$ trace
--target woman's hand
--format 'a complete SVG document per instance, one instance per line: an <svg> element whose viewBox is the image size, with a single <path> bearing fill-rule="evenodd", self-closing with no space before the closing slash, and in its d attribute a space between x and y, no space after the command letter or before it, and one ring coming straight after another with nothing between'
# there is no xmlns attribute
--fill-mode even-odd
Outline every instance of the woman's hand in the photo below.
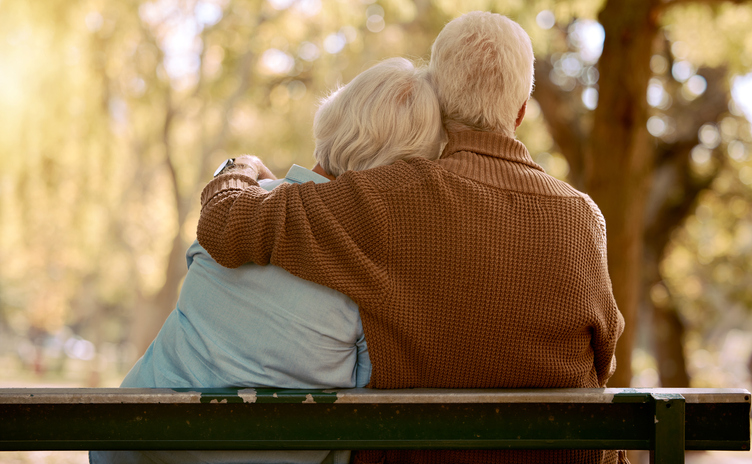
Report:
<svg viewBox="0 0 752 464"><path fill-rule="evenodd" d="M236 167L229 172L237 172L248 176L256 180L261 180L266 179L275 180L276 178L272 172L268 169L258 157L249 155L243 155L236 158L235 159L234 163Z"/></svg>

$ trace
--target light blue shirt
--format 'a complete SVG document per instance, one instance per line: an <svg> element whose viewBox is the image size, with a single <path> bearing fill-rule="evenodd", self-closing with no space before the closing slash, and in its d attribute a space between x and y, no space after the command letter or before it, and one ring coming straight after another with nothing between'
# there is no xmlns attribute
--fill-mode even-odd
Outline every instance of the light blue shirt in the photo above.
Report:
<svg viewBox="0 0 752 464"><path fill-rule="evenodd" d="M348 297L334 290L299 278L276 266L244 265L237 269L228 269L218 265L198 243L194 242L187 252L188 271L176 307L169 316L155 339L124 379L120 387L208 387L343 388L364 387L370 380L371 366L357 305ZM325 451L161 452L90 452L91 462L125 463L148 462L260 462L288 462L293 463L348 462L348 451ZM294 164L283 180L259 182L263 188L270 190L282 183L327 182L326 178Z"/></svg>

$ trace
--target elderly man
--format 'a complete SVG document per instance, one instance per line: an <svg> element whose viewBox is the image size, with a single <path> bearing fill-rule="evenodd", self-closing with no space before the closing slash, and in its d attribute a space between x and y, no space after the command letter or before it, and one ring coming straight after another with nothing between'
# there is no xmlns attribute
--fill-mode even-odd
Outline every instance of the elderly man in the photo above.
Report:
<svg viewBox="0 0 752 464"><path fill-rule="evenodd" d="M258 160L244 159L242 168L216 178L204 189L197 239L220 264L233 268L247 262L276 264L305 279L333 288L351 297L359 306L372 364L371 388L443 387L460 388L603 387L615 369L614 347L623 329L623 319L614 302L606 261L606 228L601 212L588 196L545 174L513 134L523 119L533 80L533 52L529 37L515 22L496 14L473 12L449 22L433 44L429 72L439 98L448 142L438 162L417 158L366 171L347 172L328 184L285 185L269 193L257 186ZM358 453L355 462L616 462L617 452L571 451L542 452L514 451L406 451Z"/></svg>

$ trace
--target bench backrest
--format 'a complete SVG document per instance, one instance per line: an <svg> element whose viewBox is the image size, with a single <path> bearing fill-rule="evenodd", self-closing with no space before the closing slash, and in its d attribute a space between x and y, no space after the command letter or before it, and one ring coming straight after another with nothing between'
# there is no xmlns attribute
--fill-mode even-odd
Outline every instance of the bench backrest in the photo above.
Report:
<svg viewBox="0 0 752 464"><path fill-rule="evenodd" d="M524 390L452 390L430 389L392 390L351 389L341 390L215 389L0 389L0 450L191 449L651 449L657 461L677 462L684 449L750 450L750 391L740 389L546 389Z"/></svg>

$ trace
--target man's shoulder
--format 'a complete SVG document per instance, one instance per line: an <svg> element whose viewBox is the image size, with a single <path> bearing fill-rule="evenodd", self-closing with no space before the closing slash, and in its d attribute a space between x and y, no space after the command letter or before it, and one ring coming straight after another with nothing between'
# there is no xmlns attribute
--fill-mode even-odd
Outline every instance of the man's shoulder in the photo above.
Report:
<svg viewBox="0 0 752 464"><path fill-rule="evenodd" d="M583 199L588 196L581 191L577 189L567 182L557 178L545 172L541 172L539 175L546 178L547 182L557 194L564 197L583 198Z"/></svg>
<svg viewBox="0 0 752 464"><path fill-rule="evenodd" d="M601 211L595 202L590 196L584 193L574 190L579 193L579 196L588 209L594 219L597 223L599 228L601 232L604 239L606 235L606 224L605 219Z"/></svg>
<svg viewBox="0 0 752 464"><path fill-rule="evenodd" d="M559 202L556 204L563 205L570 205L565 208L574 213L578 214L581 218L585 218L589 221L594 221L599 229L605 234L605 220L599 208L589 195L577 189L566 182L545 173L539 173L546 178L546 191L543 195L563 200L563 203Z"/></svg>

